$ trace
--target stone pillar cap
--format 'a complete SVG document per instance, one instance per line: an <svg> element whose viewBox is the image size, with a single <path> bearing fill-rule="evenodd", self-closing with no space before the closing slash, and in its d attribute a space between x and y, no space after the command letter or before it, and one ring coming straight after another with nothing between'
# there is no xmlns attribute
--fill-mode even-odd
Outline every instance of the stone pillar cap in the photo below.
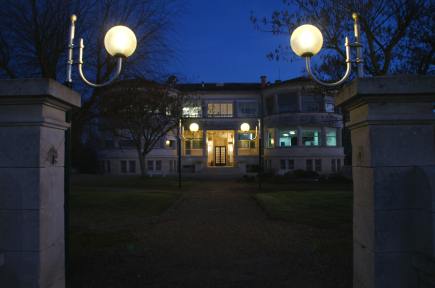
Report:
<svg viewBox="0 0 435 288"><path fill-rule="evenodd" d="M406 102L410 103L421 102L435 102L435 76L399 75L401 76L379 76L367 78L358 78L343 87L335 99L336 106L348 107L368 102Z"/></svg>
<svg viewBox="0 0 435 288"><path fill-rule="evenodd" d="M52 79L44 78L31 78L27 79L12 79L0 80L0 101L13 99L16 100L22 98L38 98L47 97L59 101L72 107L81 107L81 99L80 94Z"/></svg>

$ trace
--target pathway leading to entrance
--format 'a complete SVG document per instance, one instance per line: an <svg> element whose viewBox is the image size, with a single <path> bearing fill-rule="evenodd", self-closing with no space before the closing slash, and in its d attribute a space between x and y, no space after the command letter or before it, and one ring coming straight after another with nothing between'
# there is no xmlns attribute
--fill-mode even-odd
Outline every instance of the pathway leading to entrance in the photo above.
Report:
<svg viewBox="0 0 435 288"><path fill-rule="evenodd" d="M313 251L309 243L312 239L305 229L301 234L298 229L285 222L270 220L252 197L252 192L246 185L232 181L202 181L185 193L182 200L158 219L156 224L140 233L147 249L141 259L127 259L133 262L128 266L135 267L137 279L128 279L127 283L137 283L139 287L199 287L204 288L213 287L332 287L321 284L317 272L319 268L309 261ZM309 245L300 245L305 242Z"/></svg>

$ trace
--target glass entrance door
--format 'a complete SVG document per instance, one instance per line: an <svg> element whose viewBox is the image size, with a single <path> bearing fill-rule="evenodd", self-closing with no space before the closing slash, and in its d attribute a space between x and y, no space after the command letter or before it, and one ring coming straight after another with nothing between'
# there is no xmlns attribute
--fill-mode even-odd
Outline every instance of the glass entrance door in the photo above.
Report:
<svg viewBox="0 0 435 288"><path fill-rule="evenodd" d="M218 166L226 166L226 146L215 146L215 165Z"/></svg>

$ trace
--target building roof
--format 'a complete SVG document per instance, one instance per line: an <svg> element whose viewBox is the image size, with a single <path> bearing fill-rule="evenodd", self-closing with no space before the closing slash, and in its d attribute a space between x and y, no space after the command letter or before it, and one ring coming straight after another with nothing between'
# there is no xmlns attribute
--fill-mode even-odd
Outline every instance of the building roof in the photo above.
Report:
<svg viewBox="0 0 435 288"><path fill-rule="evenodd" d="M177 83L174 88L185 92L202 91L260 91L263 85L259 82L256 83L252 82L235 82L219 83L203 82L201 83ZM151 87L157 87L161 85L157 82L144 79L129 79L127 80L123 80L115 83L108 88L110 90L114 88L131 87L129 88L136 87L146 86ZM273 83L268 82L266 88L273 88L284 87L290 85L311 84L315 84L315 82L309 78L305 77L298 77L283 81L276 81Z"/></svg>
<svg viewBox="0 0 435 288"><path fill-rule="evenodd" d="M177 84L177 88L183 91L202 91L200 90L209 91L213 91L236 90L258 90L262 87L260 87L260 83L187 83L185 84Z"/></svg>
<svg viewBox="0 0 435 288"><path fill-rule="evenodd" d="M233 83L235 82L225 83L207 83L204 82L200 83L183 83L177 84L177 88L183 91L234 91L241 90L245 91L260 90L261 88L261 83L243 82ZM298 77L283 81L276 81L273 83L267 82L267 88L271 88L285 86L291 84L315 84L315 82L309 78L305 77Z"/></svg>

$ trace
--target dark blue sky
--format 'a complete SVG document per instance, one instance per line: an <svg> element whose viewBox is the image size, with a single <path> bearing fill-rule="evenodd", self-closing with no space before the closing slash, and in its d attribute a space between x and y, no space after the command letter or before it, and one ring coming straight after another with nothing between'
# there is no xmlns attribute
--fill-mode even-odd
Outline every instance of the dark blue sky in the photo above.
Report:
<svg viewBox="0 0 435 288"><path fill-rule="evenodd" d="M249 19L252 10L256 16L270 15L273 10L283 7L281 0L186 0L184 11L177 21L175 40L175 47L177 47L177 60L169 69L178 74L182 82L258 82L260 75L267 75L270 81L290 79L301 75L304 67L302 59L292 63L271 61L266 58L266 54L276 48L279 44L288 45L289 39L287 35L277 36L267 33L256 31Z"/></svg>

